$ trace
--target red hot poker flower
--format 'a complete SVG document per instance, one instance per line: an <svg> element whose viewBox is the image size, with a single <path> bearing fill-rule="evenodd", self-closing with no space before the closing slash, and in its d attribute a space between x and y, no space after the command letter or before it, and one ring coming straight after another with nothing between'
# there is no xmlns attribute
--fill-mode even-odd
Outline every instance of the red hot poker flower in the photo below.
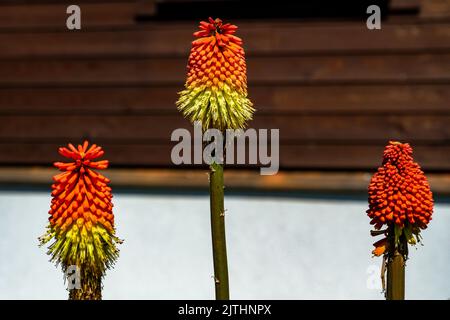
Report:
<svg viewBox="0 0 450 320"><path fill-rule="evenodd" d="M98 161L94 162L93 159L100 157L105 153L100 146L93 145L87 150L88 142L86 141L83 146L79 145L77 150L72 144L68 144L69 148L60 148L59 153L65 157L73 159L74 162L65 163L57 162L53 165L64 172L54 177L55 184L52 185L53 190L52 194L53 198L50 213L50 224L65 230L75 222L79 221L89 227L98 222L108 230L113 231L114 219L111 200L112 199L111 188L107 185L110 180L91 169L105 169L109 166L107 160Z"/></svg>
<svg viewBox="0 0 450 320"><path fill-rule="evenodd" d="M425 176L419 165L413 161L412 154L412 149L409 144L403 144L396 142L390 142L384 151L383 164L373 176L369 186L369 205L368 216L372 219L371 224L375 225L376 229L380 229L382 225L389 222L393 222L402 228L407 222L414 227L425 229L431 218L433 210L433 200L429 185Z"/></svg>
<svg viewBox="0 0 450 320"><path fill-rule="evenodd" d="M433 208L433 199L431 190L426 178L419 165L413 160L412 153L412 149L409 144L390 141L386 147L384 153L382 166L377 171L372 178L369 187L369 207L367 213L376 229L379 230L383 225L394 226L403 232L410 243L416 243L412 236L413 232L418 238L420 229L425 229L432 218Z"/></svg>
<svg viewBox="0 0 450 320"><path fill-rule="evenodd" d="M94 169L106 169L108 165L108 160L93 161L104 154L102 148L93 144L88 149L88 141L76 148L70 143L67 148L59 148L59 154L72 160L71 162L57 162L53 165L63 172L53 177L52 194L48 231L41 239L42 244L46 243L52 239L55 241L50 245L48 253L54 262L61 263L64 271L70 266L75 265L81 268L82 290L72 290L71 295L79 296L74 298L82 298L97 299L101 297L101 280L106 270L114 263L118 256L118 250L115 244L122 242L115 235L111 188L107 184L111 181L99 173Z"/></svg>
<svg viewBox="0 0 450 320"><path fill-rule="evenodd" d="M244 128L247 121L251 120L254 109L252 103L247 96L247 82L245 54L241 39L234 35L238 27L229 23L224 24L222 20L209 18L209 20L200 22L199 30L193 34L197 39L193 41L188 63L188 72L184 90L180 92L180 96L176 104L184 116L192 122L201 121L205 130L211 127L223 130Z"/></svg>
<svg viewBox="0 0 450 320"><path fill-rule="evenodd" d="M204 84L209 87L220 86L227 83L234 89L244 94L248 91L246 85L247 83L245 57L244 49L241 46L243 42L240 38L234 35L238 27L229 23L223 24L221 20L209 18L209 22L201 21L199 27L201 30L192 34L199 39L192 42L191 54L189 60L187 86Z"/></svg>

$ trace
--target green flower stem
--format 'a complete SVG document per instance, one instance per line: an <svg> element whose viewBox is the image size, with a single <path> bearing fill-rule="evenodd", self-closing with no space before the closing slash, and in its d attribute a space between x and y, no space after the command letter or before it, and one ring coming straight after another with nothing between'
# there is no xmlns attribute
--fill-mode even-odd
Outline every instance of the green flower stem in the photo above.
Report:
<svg viewBox="0 0 450 320"><path fill-rule="evenodd" d="M214 163L210 167L210 198L211 220L212 243L213 251L215 286L216 300L229 300L229 291L228 272L226 247L225 224L224 195L223 165Z"/></svg>
<svg viewBox="0 0 450 320"><path fill-rule="evenodd" d="M392 257L388 257L387 276L387 283L386 300L404 300L405 296L405 262L403 256L396 249Z"/></svg>
<svg viewBox="0 0 450 320"><path fill-rule="evenodd" d="M408 244L406 239L401 230L397 230L397 228L389 227L389 234L388 238L390 242L387 259L387 277L386 300L405 300L405 259L408 253Z"/></svg>

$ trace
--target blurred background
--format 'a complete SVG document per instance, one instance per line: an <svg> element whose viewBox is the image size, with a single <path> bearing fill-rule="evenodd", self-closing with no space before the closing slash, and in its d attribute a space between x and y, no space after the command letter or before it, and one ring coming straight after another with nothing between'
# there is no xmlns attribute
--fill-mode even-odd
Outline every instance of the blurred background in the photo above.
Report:
<svg viewBox="0 0 450 320"><path fill-rule="evenodd" d="M372 243L367 208L366 189L372 174L381 163L383 149L390 139L412 144L415 158L428 176L436 201L434 219L423 233L425 245L412 250L407 266L406 298L423 299L450 299L450 233L450 0L344 1L277 1L255 4L242 1L135 0L17 1L4 0L0 2L0 257L0 299L67 299L62 273L49 263L44 248L39 249L37 239L45 230L50 200L51 176L58 172L51 164L62 159L56 149L68 143L80 143L85 139L102 146L111 165L105 173L112 181L118 235L125 239L117 266L105 278L104 298L125 299L213 299L214 291L206 167L173 166L170 159L172 130L192 127L176 110L177 92L183 88L189 51L199 21L211 16L238 25L237 35L243 39L247 59L249 96L257 109L251 128L280 129L280 172L273 176L260 176L258 166L230 166L225 172L228 241L231 295L234 299L383 299L379 281L381 258L371 258ZM81 30L66 29L66 8L73 3L81 7ZM382 12L381 30L366 29L367 8L370 4L378 4Z"/></svg>

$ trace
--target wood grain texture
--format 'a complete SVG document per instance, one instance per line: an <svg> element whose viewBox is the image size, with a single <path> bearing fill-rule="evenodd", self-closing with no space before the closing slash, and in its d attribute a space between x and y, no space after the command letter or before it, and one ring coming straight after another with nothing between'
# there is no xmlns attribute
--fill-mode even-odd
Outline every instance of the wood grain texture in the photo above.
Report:
<svg viewBox="0 0 450 320"><path fill-rule="evenodd" d="M283 55L323 53L379 52L438 51L450 49L450 24L383 24L381 31L369 32L364 24L350 22L345 23L324 24L252 22L254 23L239 23L238 35L244 39L244 47L248 56L257 55ZM97 31L87 28L81 32L42 32L0 33L0 43L5 44L0 53L1 58L38 57L86 57L99 56L106 57L129 56L186 56L190 48L190 42L193 38L192 34L197 27L197 22L179 23L152 23L147 26L139 26L125 29ZM130 8L120 12L128 23L130 12L134 9L128 4L124 4ZM107 21L95 18L98 24L107 24ZM105 13L105 17L114 18ZM83 27L85 22L83 17Z"/></svg>
<svg viewBox="0 0 450 320"><path fill-rule="evenodd" d="M0 6L0 31L4 30L9 31L31 30L34 31L41 29L51 29L68 32L66 25L66 20L69 15L66 12L67 7L72 4L79 5L81 12L82 30L88 30L92 28L119 27L130 26L135 25L135 17L138 7L137 3L133 1L99 2L92 1L88 2L84 1L75 3L67 1L61 3L45 3L9 4Z"/></svg>
<svg viewBox="0 0 450 320"><path fill-rule="evenodd" d="M323 141L348 143L354 141L385 141L391 139L398 140L421 141L440 143L450 140L450 115L438 115L434 116L414 115L388 116L380 115L302 115L294 118L290 115L268 114L256 114L249 127L257 129L280 129L280 140L284 143L300 141ZM86 137L90 139L101 139L133 141L157 141L169 143L172 132L178 128L186 128L191 130L192 126L177 112L155 115L69 115L62 116L42 115L5 115L0 118L0 139L7 140L19 139L23 141L41 139L76 139L80 137Z"/></svg>
<svg viewBox="0 0 450 320"><path fill-rule="evenodd" d="M421 6L420 15L421 19L426 20L448 20L450 17L450 2L447 0L421 0Z"/></svg>
<svg viewBox="0 0 450 320"><path fill-rule="evenodd" d="M247 60L249 84L305 84L338 83L379 83L384 82L407 83L411 82L446 83L450 82L450 53L440 54L382 55L329 56L257 57ZM74 60L68 59L0 61L0 86L6 87L19 86L69 86L84 85L95 86L114 85L118 86L143 85L184 85L187 59L181 58L154 58L152 59L90 59Z"/></svg>
<svg viewBox="0 0 450 320"><path fill-rule="evenodd" d="M364 23L353 21L323 21L319 22L262 20L232 21L239 25L238 36L243 37L248 63L249 95L257 110L250 128L280 128L280 165L283 170L334 170L339 171L372 170L380 164L383 148L390 139L409 142L413 145L415 159L427 170L444 173L450 170L450 23L439 13L445 12L439 0L410 1L396 0L390 3L394 11L408 13L404 18L392 17L383 22L382 30L368 31ZM81 0L84 30L70 33L65 30L66 2L50 1L30 3L25 1L0 5L0 165L48 165L59 158L56 148L69 142L78 143L87 138L104 147L113 167L138 167L178 169L170 161L172 130L180 127L191 128L178 112L174 104L185 80L187 59L197 21L136 21L136 15L152 15L152 1L135 1ZM421 15L411 14L420 7Z"/></svg>
<svg viewBox="0 0 450 320"><path fill-rule="evenodd" d="M333 170L366 170L377 167L381 164L383 150L387 141L376 144L327 144L301 143L280 146L280 170L302 169ZM112 167L142 167L189 168L196 167L192 165L178 166L173 165L170 158L172 146L168 143L158 144L146 143L138 144L114 142L98 139L94 142L102 145L107 153ZM56 139L52 142L0 142L0 165L47 165L63 159L57 152L58 147L63 146L67 143L66 139ZM413 144L415 160L419 162L426 171L450 172L450 148L447 144L431 146L427 145ZM229 167L258 169L258 165L237 166L227 165ZM73 143L82 142L82 139L74 140Z"/></svg>
<svg viewBox="0 0 450 320"><path fill-rule="evenodd" d="M258 110L257 114L287 113L292 114L394 114L420 114L437 115L450 113L450 84L414 85L382 85L317 85L313 86L291 85L254 85L249 88L249 96ZM32 88L7 88L0 89L0 115L28 114L33 115L83 115L87 114L96 115L132 115L143 114L148 115L175 112L175 102L178 97L177 93L182 88L172 84L171 86L109 87Z"/></svg>

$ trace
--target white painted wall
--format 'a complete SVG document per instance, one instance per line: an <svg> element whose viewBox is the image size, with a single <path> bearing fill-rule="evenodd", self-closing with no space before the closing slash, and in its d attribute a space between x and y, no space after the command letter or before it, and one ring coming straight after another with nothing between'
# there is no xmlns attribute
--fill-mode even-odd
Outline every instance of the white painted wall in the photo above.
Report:
<svg viewBox="0 0 450 320"><path fill-rule="evenodd" d="M372 275L377 280L381 258L370 258L373 240L369 235L369 220L366 216L367 201L343 199L245 196L226 197L228 247L230 271L231 297L237 299L383 299L379 289L369 289L367 283ZM125 239L118 262L114 270L109 271L104 281L104 299L210 299L214 298L209 219L209 204L207 195L192 196L149 193L135 194L117 193L114 199L117 230L120 237ZM50 199L49 193L36 191L0 191L0 299L67 299L62 272L49 262L44 248L38 248L37 237L44 233ZM425 246L412 249L407 267L406 297L412 299L450 299L450 231L450 203L437 203L433 220L428 229L423 232ZM372 267L376 273L369 274Z"/></svg>

